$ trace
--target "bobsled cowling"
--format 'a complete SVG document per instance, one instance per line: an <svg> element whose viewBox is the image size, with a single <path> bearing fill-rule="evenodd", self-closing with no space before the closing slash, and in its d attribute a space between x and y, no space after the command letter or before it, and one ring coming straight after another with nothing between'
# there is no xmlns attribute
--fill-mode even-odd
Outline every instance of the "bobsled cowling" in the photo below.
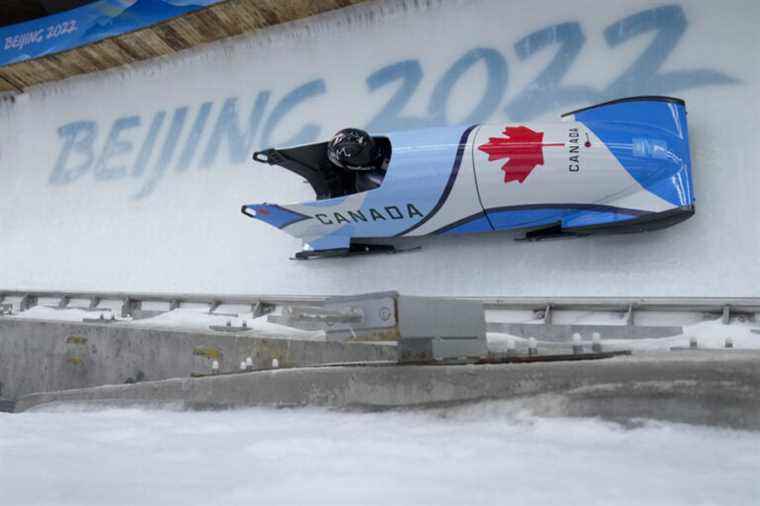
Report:
<svg viewBox="0 0 760 506"><path fill-rule="evenodd" d="M434 128L385 134L374 139L387 144L391 162L382 174L375 174L374 183L356 179L363 176L333 166L325 156L325 143L256 152L255 160L281 166L304 177L315 190L316 201L284 205L263 203L242 206L243 213L304 240L306 256L319 256L319 252L347 253L364 239L372 239L443 234L478 233L518 229L526 231L526 238L537 239L559 236L581 236L596 233L638 232L666 227L690 217L695 211L685 105L681 99L665 97L635 97L602 104L567 113L557 122L528 124L491 124Z"/></svg>

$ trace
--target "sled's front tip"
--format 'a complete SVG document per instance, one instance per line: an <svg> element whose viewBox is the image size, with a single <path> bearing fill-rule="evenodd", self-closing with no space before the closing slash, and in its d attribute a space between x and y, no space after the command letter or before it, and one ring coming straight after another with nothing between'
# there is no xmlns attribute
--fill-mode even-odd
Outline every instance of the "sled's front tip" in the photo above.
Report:
<svg viewBox="0 0 760 506"><path fill-rule="evenodd" d="M294 223L310 218L310 217L275 204L265 204L250 204L241 206L241 212L248 217L262 221L276 228L282 229Z"/></svg>

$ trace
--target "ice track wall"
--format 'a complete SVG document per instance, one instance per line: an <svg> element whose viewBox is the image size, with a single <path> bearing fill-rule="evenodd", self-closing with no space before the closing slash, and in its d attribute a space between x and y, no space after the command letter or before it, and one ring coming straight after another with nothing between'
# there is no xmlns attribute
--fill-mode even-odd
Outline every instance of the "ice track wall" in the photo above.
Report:
<svg viewBox="0 0 760 506"><path fill-rule="evenodd" d="M419 295L760 296L760 217L758 145L760 138L760 40L757 36L760 3L753 1L614 2L541 0L505 2L499 0L439 1L380 1L280 27L172 59L34 89L0 110L0 288L252 293L341 293L393 289ZM293 202L309 197L310 189L292 174L249 161L253 149L322 139L348 124L378 131L455 123L510 122L555 118L564 111L623 96L652 94L676 95L687 100L697 201L696 217L670 229L649 234L517 244L509 234L422 239L423 251L399 255L303 262L287 260L301 245L286 235L239 214L242 202Z"/></svg>

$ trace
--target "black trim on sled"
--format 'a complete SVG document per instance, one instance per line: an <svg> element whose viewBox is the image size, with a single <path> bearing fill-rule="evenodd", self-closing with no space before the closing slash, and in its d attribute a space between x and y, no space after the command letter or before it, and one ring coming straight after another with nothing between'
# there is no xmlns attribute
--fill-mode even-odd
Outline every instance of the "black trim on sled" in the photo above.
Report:
<svg viewBox="0 0 760 506"><path fill-rule="evenodd" d="M653 212L634 219L606 224L591 225L583 227L578 227L566 229L568 231L583 233L606 234L633 233L653 231L669 227L685 220L693 216L695 212L694 204L659 212Z"/></svg>
<svg viewBox="0 0 760 506"><path fill-rule="evenodd" d="M549 226L533 230L527 232L522 240L535 241L558 238L573 237L582 237L594 235L608 235L647 232L666 228L686 220L694 215L695 211L694 205L688 205L660 212L652 212L633 219L611 223L605 223L580 227L562 228L559 222Z"/></svg>
<svg viewBox="0 0 760 506"><path fill-rule="evenodd" d="M629 97L610 101L582 108L562 114L561 117L564 117L593 109L627 102L646 101L650 102L657 101L673 103L681 105L685 107L685 101L682 99L674 97L660 96L636 96L634 97Z"/></svg>
<svg viewBox="0 0 760 506"><path fill-rule="evenodd" d="M327 156L327 142L310 144L278 149L268 149L254 153L253 158L256 162L280 166L304 178L311 185L315 192L317 200L322 200L354 194L364 190L357 190L357 175L354 171L348 170L333 164ZM382 136L373 136L374 141L382 146L389 162L392 156L392 148L389 138Z"/></svg>
<svg viewBox="0 0 760 506"><path fill-rule="evenodd" d="M290 148L280 149L269 149L253 153L253 159L257 162L280 166L303 177L311 185L315 192L318 200L330 198L339 194L343 184L340 172L330 164L326 156L326 142Z"/></svg>
<svg viewBox="0 0 760 506"><path fill-rule="evenodd" d="M413 250L398 250L392 245L374 244L354 243L350 243L349 247L345 248L338 248L319 250L305 250L295 253L293 260L310 260L326 258L356 256L363 255L386 254L393 254Z"/></svg>

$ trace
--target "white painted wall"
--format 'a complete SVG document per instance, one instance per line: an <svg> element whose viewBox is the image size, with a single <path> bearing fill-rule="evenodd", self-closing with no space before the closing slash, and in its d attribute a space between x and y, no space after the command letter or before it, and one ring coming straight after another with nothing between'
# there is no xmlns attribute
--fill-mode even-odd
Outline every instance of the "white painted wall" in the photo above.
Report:
<svg viewBox="0 0 760 506"><path fill-rule="evenodd" d="M753 1L706 2L693 0L665 4L646 0L618 2L540 0L505 2L499 0L439 1L376 2L203 48L183 56L33 89L19 101L0 110L0 288L175 291L246 293L346 293L390 289L416 294L477 295L760 296L759 165L755 156L760 135L758 3ZM400 255L303 262L287 260L301 245L285 234L238 213L242 202L293 202L309 196L311 190L292 174L248 160L253 149L286 143L307 123L316 129L304 138L322 139L344 126L402 129L418 124L546 120L568 110L620 96L664 93L686 99L691 132L697 205L696 217L670 229L649 234L536 243L515 243L509 234L423 239L423 251ZM227 99L237 97L237 117L244 128L260 91L271 92L251 145L222 139L217 157L201 168L217 122ZM313 94L277 120L272 120L273 109L293 90L308 83ZM91 146L62 156L72 138L84 145L85 126L74 139L74 122L87 122L97 130ZM402 85L410 87L409 99L399 114L383 111ZM156 115L167 113L151 152L144 142ZM209 102L207 124L198 138L188 140L205 102ZM403 61L395 76L384 70L385 82L370 90L372 73ZM198 148L186 170L177 167L189 145ZM522 37L554 25L560 25L522 44ZM142 174L138 164L141 150L150 155ZM490 68L481 59L467 69L467 57L490 59ZM111 131L110 156L103 155ZM173 121L177 136L169 136Z"/></svg>

